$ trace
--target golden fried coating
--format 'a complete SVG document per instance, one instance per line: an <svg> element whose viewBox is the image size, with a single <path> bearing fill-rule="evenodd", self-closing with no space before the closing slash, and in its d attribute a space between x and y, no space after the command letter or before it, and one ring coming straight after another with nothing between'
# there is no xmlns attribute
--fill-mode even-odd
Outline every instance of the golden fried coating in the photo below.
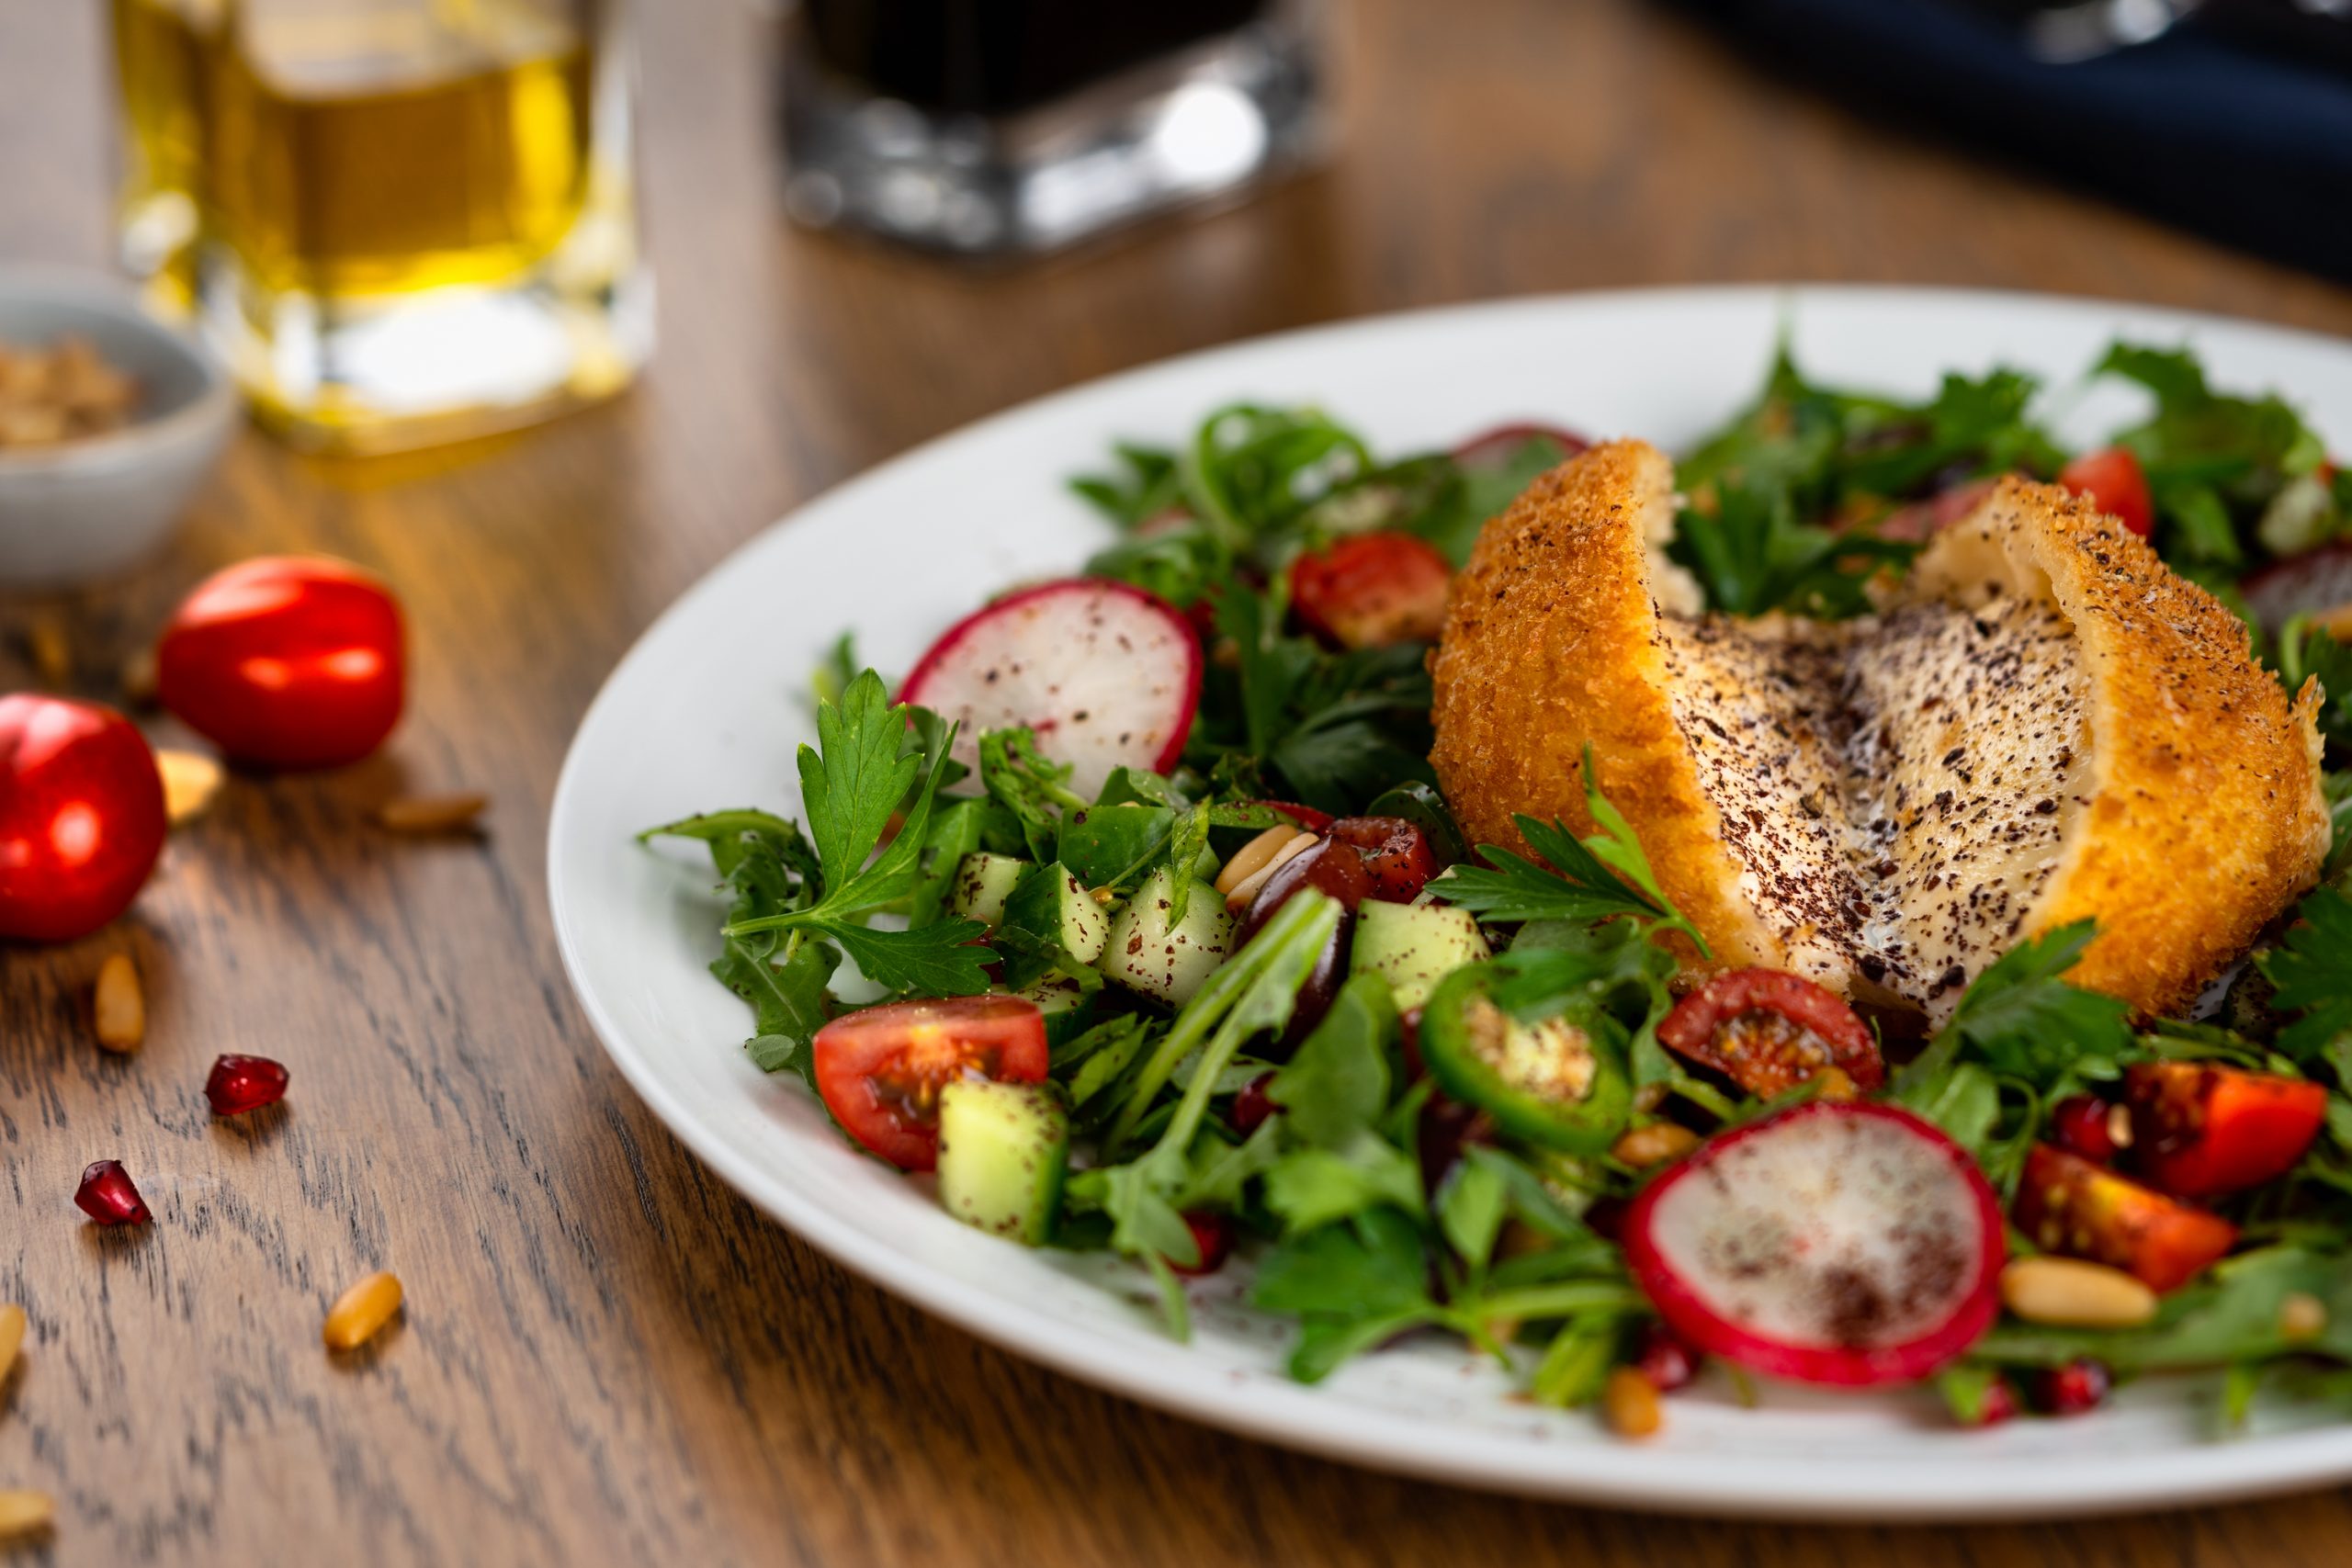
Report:
<svg viewBox="0 0 2352 1568"><path fill-rule="evenodd" d="M1590 745L1600 788L1632 822L1666 892L1707 936L1715 964L1791 966L1863 1000L1947 1014L1961 987L2005 948L2056 924L2094 917L2101 931L2073 976L2153 1013L2179 1010L2316 875L2328 841L2311 688L2292 704L2251 657L2245 629L2222 605L2165 568L2147 545L2064 491L2012 479L1926 549L1882 616L1840 626L1692 617L1680 610L1685 586L1657 552L1672 530L1671 468L1654 447L1625 441L1597 447L1540 479L1486 534L1455 585L1434 669L1435 769L1469 840L1522 849L1512 815L1558 818L1588 834L1579 758ZM1724 702L1726 672L1766 671L1753 703Z"/></svg>

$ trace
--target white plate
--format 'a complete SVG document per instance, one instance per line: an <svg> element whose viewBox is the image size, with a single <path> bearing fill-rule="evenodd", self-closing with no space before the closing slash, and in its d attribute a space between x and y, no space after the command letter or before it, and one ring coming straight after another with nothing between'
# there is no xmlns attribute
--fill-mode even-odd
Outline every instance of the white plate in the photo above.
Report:
<svg viewBox="0 0 2352 1568"><path fill-rule="evenodd" d="M1375 320L1256 341L1140 370L1035 402L936 442L838 489L752 541L674 604L622 662L581 726L553 803L548 874L555 923L571 982L616 1065L671 1130L752 1201L851 1269L989 1340L1100 1386L1254 1437L1397 1472L1525 1494L1672 1511L1877 1520L2037 1516L2189 1504L2352 1478L2352 1427L2290 1409L2266 1409L2246 1433L2218 1441L2210 1384L2153 1379L2090 1417L1957 1432L1925 1396L1856 1398L1776 1388L1752 1411L1710 1385L1670 1400L1668 1431L1640 1446L1612 1439L1587 1415L1549 1413L1513 1400L1501 1372L1449 1345L1419 1342L1358 1359L1316 1389L1281 1375L1287 1328L1238 1304L1235 1277L1195 1285L1195 1339L1178 1346L1159 1331L1140 1277L1116 1261L1019 1249L957 1224L920 1187L851 1152L793 1077L764 1077L745 1059L746 1010L707 976L718 907L697 845L669 855L633 844L636 830L698 810L752 804L797 814L793 750L814 728L800 693L831 638L854 626L864 659L903 671L935 633L1001 584L1069 570L1110 536L1062 482L1101 463L1113 438L1180 439L1210 407L1233 398L1319 402L1390 453L1448 444L1500 420L1547 419L1589 432L1683 444L1751 395L1783 320L1792 321L1801 364L1815 377L1924 395L1943 371L2013 364L2069 383L2116 333L2196 346L2222 387L2284 389L2340 450L2352 446L2352 348L2281 330L2094 302L1948 292L1822 288L1665 291L1534 299ZM2082 436L2108 430L2131 406L2104 392L2066 422Z"/></svg>

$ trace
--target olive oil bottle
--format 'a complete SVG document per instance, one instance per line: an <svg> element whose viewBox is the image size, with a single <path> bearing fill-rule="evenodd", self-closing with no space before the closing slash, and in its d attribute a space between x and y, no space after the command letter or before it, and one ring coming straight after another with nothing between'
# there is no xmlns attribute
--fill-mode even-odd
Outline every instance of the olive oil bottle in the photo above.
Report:
<svg viewBox="0 0 2352 1568"><path fill-rule="evenodd" d="M611 0L112 0L128 151L121 227L125 257L163 303L187 309L232 365L264 418L307 446L365 451L415 446L513 425L625 386L650 347L650 286L638 254L630 179L625 49Z"/></svg>

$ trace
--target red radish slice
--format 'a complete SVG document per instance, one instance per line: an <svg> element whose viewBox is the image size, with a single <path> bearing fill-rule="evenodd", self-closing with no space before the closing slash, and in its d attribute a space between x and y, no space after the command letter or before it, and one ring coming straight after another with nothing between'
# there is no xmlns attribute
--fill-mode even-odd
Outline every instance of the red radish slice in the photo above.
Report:
<svg viewBox="0 0 2352 1568"><path fill-rule="evenodd" d="M1997 1280L2007 1253L1996 1196L1969 1155L1931 1125L1894 1106L1815 1100L1714 1138L1645 1189L1626 1214L1623 1238L1629 1269L1672 1329L1694 1347L1768 1374L1827 1384L1861 1385L1917 1380L1961 1353L1988 1327L1998 1311Z"/></svg>
<svg viewBox="0 0 2352 1568"><path fill-rule="evenodd" d="M1028 589L996 601L955 625L920 660L905 683L900 700L927 706L960 725L954 755L976 767L978 739L985 731L1026 725L1047 757L1074 766L1070 788L1091 799L1117 766L1166 773L1176 764L1193 723L1202 678L1201 644L1184 615L1159 598L1125 583L1102 579L1071 579Z"/></svg>
<svg viewBox="0 0 2352 1568"><path fill-rule="evenodd" d="M1563 459L1586 450L1591 443L1580 434L1555 425L1533 423L1515 423L1495 427L1463 442L1451 452L1455 462L1466 468L1494 469L1502 468L1530 441L1544 438L1561 447Z"/></svg>
<svg viewBox="0 0 2352 1568"><path fill-rule="evenodd" d="M2272 563L2243 580L2239 587L2256 621L2274 636L2297 614L2310 615L2332 628L2340 624L2352 632L2352 540L2340 540Z"/></svg>

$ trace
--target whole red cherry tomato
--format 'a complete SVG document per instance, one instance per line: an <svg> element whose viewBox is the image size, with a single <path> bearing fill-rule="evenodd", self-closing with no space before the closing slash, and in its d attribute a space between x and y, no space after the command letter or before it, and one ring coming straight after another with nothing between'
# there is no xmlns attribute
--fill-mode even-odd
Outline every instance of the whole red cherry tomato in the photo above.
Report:
<svg viewBox="0 0 2352 1568"><path fill-rule="evenodd" d="M2065 465L2057 478L2061 486L2085 495L2133 533L2145 539L2152 534L2154 518L2154 502L2146 476L2136 456L2122 447L2110 447L2081 455Z"/></svg>
<svg viewBox="0 0 2352 1568"><path fill-rule="evenodd" d="M401 714L404 681L402 622L397 603L382 583L356 568L322 558L259 558L227 569L201 583L181 605L164 632L157 655L158 694L166 707L238 760L281 768L325 768L356 761L378 749Z"/></svg>
<svg viewBox="0 0 2352 1568"><path fill-rule="evenodd" d="M0 696L0 937L51 942L79 938L112 919L132 902L158 858L167 830L164 800L156 761L144 738L123 716L100 705L30 694Z"/></svg>

